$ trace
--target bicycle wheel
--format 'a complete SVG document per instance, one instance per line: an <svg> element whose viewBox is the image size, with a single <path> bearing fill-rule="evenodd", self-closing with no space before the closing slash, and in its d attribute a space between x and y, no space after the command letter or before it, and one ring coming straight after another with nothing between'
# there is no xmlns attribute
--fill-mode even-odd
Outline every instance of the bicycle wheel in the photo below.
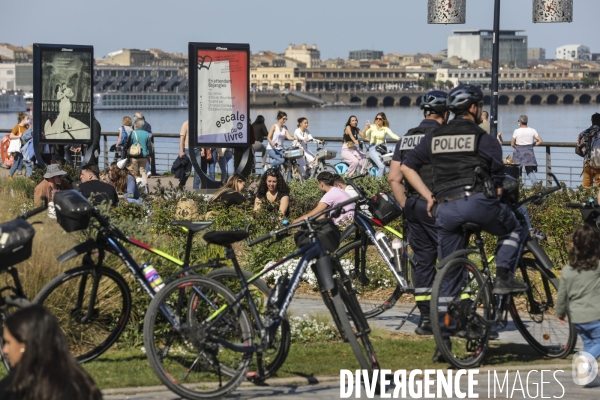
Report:
<svg viewBox="0 0 600 400"><path fill-rule="evenodd" d="M114 270L104 267L97 268L79 267L56 277L39 292L33 302L45 306L54 314L67 338L71 353L81 362L88 362L98 357L111 347L118 339L126 327L130 315L132 304L131 295L128 285L121 275ZM95 303L90 305L92 291L93 287L97 287ZM90 320L83 320L90 306L93 310Z"/></svg>
<svg viewBox="0 0 600 400"><path fill-rule="evenodd" d="M299 167L296 163L293 167L293 172L292 177L293 179L298 181L302 184L305 180L303 175L300 171Z"/></svg>
<svg viewBox="0 0 600 400"><path fill-rule="evenodd" d="M360 316L361 310L352 303L350 296L339 281L335 280L335 286L329 293L323 293L324 299L327 303L327 296L331 301L332 307L328 307L332 313L333 318L337 325L341 335L350 345L357 359L361 369L369 371L370 375L375 370L380 368L375 352L370 342L369 336L370 330L366 321L363 324Z"/></svg>
<svg viewBox="0 0 600 400"><path fill-rule="evenodd" d="M372 318L381 314L390 308L394 306L403 293L402 289L397 283L389 268L374 245L369 241L366 249L363 249L360 240L347 244L336 252L340 264L351 280L352 287L357 291L356 298L366 318ZM386 289L381 288L381 282L385 283L389 281L390 287ZM395 287L390 283L396 283Z"/></svg>
<svg viewBox="0 0 600 400"><path fill-rule="evenodd" d="M570 354L576 344L577 336L574 326L567 318L567 323L562 323L557 320L555 308L558 290L558 280L552 272L544 268L536 259L526 258L521 258L515 273L515 279L526 283L530 286L527 292L512 296L510 307L511 316L517 328L529 344L542 355L553 358L563 358Z"/></svg>
<svg viewBox="0 0 600 400"><path fill-rule="evenodd" d="M237 352L219 344L217 339L242 346L251 346L253 334L250 320L244 310L238 305L231 307L210 329L206 328L217 318L215 310L234 303L234 296L227 288L215 281L197 276L189 276L175 280L160 290L150 304L144 320L144 344L148 360L153 370L162 383L175 393L187 399L213 399L225 396L237 388L246 376L252 356L251 352ZM167 310L172 317L178 321L179 327L174 327L162 313Z"/></svg>
<svg viewBox="0 0 600 400"><path fill-rule="evenodd" d="M484 324L482 320L489 320L492 313L492 299L490 285L486 283L481 273L475 264L466 258L457 258L449 260L437 273L432 287L431 310L432 329L437 347L447 362L460 369L472 368L480 364L485 354L491 329Z"/></svg>
<svg viewBox="0 0 600 400"><path fill-rule="evenodd" d="M247 379L256 383L260 383L275 374L285 361L289 352L291 343L291 333L289 321L286 316L281 323L277 331L271 348L267 351L263 353L257 353L250 366L249 372L247 374ZM222 284L228 288L234 293L239 293L242 289L239 279L235 270L231 268L220 268L209 273L204 277L212 279ZM259 313L262 315L266 312L267 301L271 291L266 282L261 279L257 279L249 283L253 299ZM255 335L254 342L260 342L260 338L255 320L246 301L241 302L253 325ZM252 278L252 274L247 271L243 271L245 279L248 280Z"/></svg>

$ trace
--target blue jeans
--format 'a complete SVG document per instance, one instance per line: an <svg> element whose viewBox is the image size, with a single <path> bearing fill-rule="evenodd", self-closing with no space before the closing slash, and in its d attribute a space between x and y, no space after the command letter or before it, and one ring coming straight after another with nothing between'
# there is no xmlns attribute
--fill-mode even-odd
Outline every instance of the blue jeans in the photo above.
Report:
<svg viewBox="0 0 600 400"><path fill-rule="evenodd" d="M19 153L13 153L14 161L9 171L9 176L13 176L13 174L17 171L20 173L22 169L22 162L23 158L22 153L18 152Z"/></svg>
<svg viewBox="0 0 600 400"><path fill-rule="evenodd" d="M225 152L224 156L219 158L218 163L220 168L221 174L221 182L225 183L227 180L229 176L228 169L228 165L229 161L233 158L233 153L229 150Z"/></svg>
<svg viewBox="0 0 600 400"><path fill-rule="evenodd" d="M26 173L27 177L30 177L32 175L32 171L33 161L29 160L30 161L24 160L23 161L24 165L25 163L26 169Z"/></svg>
<svg viewBox="0 0 600 400"><path fill-rule="evenodd" d="M272 158L271 167L276 167L282 165L285 161L282 154L283 154L283 150L281 150L269 149L267 152L270 157Z"/></svg>
<svg viewBox="0 0 600 400"><path fill-rule="evenodd" d="M589 353L596 359L600 356L600 321L594 321L589 323L579 324L574 324L576 330L581 337L583 341L584 345L583 351Z"/></svg>
<svg viewBox="0 0 600 400"><path fill-rule="evenodd" d="M199 174L194 171L194 174L193 189L199 189L200 187L200 178ZM200 149L196 148L194 150L197 161L200 163ZM186 181L189 176L189 174L188 174L182 184L180 180L180 186L185 186ZM189 149L184 149L185 153L188 157L190 156Z"/></svg>
<svg viewBox="0 0 600 400"><path fill-rule="evenodd" d="M376 149L376 145L371 145L369 149L369 156L370 158L377 167L378 169L377 173L377 177L382 177L385 171L385 166L381 159L381 155L380 154Z"/></svg>

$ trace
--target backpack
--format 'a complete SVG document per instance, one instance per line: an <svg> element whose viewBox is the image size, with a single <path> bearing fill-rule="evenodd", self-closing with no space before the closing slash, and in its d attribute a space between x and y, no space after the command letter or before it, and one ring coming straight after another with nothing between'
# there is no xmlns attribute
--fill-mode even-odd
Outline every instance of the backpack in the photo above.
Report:
<svg viewBox="0 0 600 400"><path fill-rule="evenodd" d="M118 146L125 147L128 139L128 135L126 130L124 126L122 126L121 129L122 133L121 137L121 141L119 142Z"/></svg>
<svg viewBox="0 0 600 400"><path fill-rule="evenodd" d="M588 150L589 160L589 167L596 169L600 169L600 135L596 135L591 141L591 145Z"/></svg>

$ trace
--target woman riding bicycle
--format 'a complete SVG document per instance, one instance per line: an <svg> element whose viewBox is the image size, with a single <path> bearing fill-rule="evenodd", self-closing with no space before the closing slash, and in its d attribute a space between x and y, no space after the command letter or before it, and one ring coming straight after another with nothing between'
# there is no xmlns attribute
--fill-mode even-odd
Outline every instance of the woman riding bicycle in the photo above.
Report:
<svg viewBox="0 0 600 400"><path fill-rule="evenodd" d="M304 157L300 158L297 160L299 168L301 175L306 177L307 175L306 171L314 166L315 156L313 153L308 150L307 144L312 141L319 143L323 143L322 142L313 138L308 129L308 119L304 117L298 118L298 127L294 133L294 146L300 146L304 151Z"/></svg>
<svg viewBox="0 0 600 400"><path fill-rule="evenodd" d="M286 126L284 125L287 120L287 113L278 110L277 117L278 122L270 128L267 139L268 140L267 151L269 155L273 160L271 163L271 167L278 167L284 163L283 152L283 144L286 138L289 140L294 140L294 138L288 131Z"/></svg>
<svg viewBox="0 0 600 400"><path fill-rule="evenodd" d="M377 147L384 144L387 136L389 136L397 141L399 137L393 133L389 127L389 122L384 112L379 112L375 118L375 127L367 123L365 127L364 137L369 138L370 140L369 157L378 168L377 177L382 177L385 170L385 166L381 159L381 154L377 151Z"/></svg>
<svg viewBox="0 0 600 400"><path fill-rule="evenodd" d="M363 135L361 130L357 128L358 120L356 116L353 115L349 117L344 130L343 143L341 152L344 161L348 163L349 167L345 174L350 175L354 173L359 165L363 173L367 162L365 154L358 149L358 136L362 137Z"/></svg>

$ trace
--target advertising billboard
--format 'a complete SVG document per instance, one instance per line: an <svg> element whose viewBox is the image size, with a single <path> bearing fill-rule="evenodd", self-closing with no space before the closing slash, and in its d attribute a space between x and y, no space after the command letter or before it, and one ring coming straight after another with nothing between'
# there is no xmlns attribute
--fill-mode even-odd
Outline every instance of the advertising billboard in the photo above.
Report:
<svg viewBox="0 0 600 400"><path fill-rule="evenodd" d="M190 147L246 147L250 145L248 132L249 120L249 69L250 49L248 44L201 43L189 43L189 113Z"/></svg>

